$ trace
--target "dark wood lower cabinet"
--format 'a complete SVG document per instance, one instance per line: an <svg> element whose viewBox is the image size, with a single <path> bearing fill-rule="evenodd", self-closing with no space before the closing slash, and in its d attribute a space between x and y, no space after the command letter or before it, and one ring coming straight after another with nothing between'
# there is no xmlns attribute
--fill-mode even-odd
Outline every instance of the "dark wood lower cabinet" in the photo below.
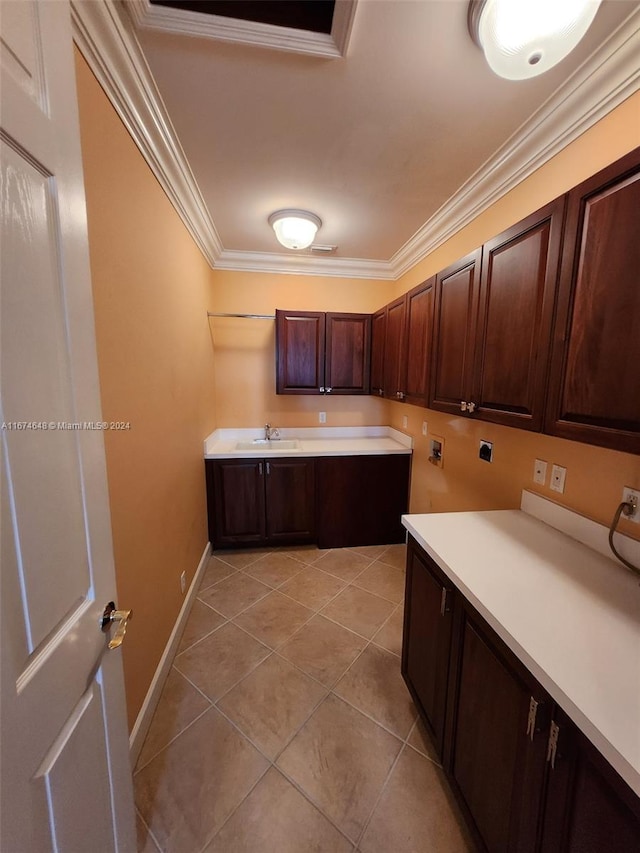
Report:
<svg viewBox="0 0 640 853"><path fill-rule="evenodd" d="M249 544L311 542L315 537L315 460L307 458L246 460L206 460L209 536L213 547L243 546Z"/></svg>
<svg viewBox="0 0 640 853"><path fill-rule="evenodd" d="M439 757L442 758L447 691L452 632L452 602L453 588L445 579L443 574L423 552L412 546L411 539L407 555L407 570L405 595L404 636L402 660L402 675L432 735Z"/></svg>
<svg viewBox="0 0 640 853"><path fill-rule="evenodd" d="M479 848L486 853L634 853L640 849L640 800L492 629L411 537L408 548L402 671L442 757L443 766ZM447 629L438 600L451 604L453 612Z"/></svg>
<svg viewBox="0 0 640 853"><path fill-rule="evenodd" d="M318 544L320 548L350 547L364 545L399 543L406 539L400 516L408 511L410 463L412 457L408 454L389 454L391 455L319 457L317 461L317 475L318 479L317 498Z"/></svg>

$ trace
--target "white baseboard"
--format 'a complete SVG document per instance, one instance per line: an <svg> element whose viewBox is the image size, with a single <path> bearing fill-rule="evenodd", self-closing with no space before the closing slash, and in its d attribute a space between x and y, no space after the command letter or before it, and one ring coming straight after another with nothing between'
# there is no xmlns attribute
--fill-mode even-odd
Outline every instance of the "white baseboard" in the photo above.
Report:
<svg viewBox="0 0 640 853"><path fill-rule="evenodd" d="M184 628L196 595L203 574L211 553L211 544L207 543L175 624L157 668L129 738L131 766L135 767L150 725L165 682L168 675Z"/></svg>

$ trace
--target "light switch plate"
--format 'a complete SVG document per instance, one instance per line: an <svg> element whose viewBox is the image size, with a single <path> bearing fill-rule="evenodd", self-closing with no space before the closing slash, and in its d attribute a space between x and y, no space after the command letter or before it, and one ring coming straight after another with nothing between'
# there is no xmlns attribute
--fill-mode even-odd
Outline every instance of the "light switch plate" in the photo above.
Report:
<svg viewBox="0 0 640 853"><path fill-rule="evenodd" d="M321 411L320 413L319 411L319 423L323 424L326 423L326 412Z"/></svg>
<svg viewBox="0 0 640 853"><path fill-rule="evenodd" d="M425 436L427 435L428 429L428 425L427 421L423 421L422 424L422 435Z"/></svg>
<svg viewBox="0 0 640 853"><path fill-rule="evenodd" d="M534 473L533 480L536 484L545 485L546 481L547 473L547 462L543 460L536 459L534 463Z"/></svg>
<svg viewBox="0 0 640 853"><path fill-rule="evenodd" d="M559 493L563 493L565 488L566 468L554 464L552 467L550 489Z"/></svg>
<svg viewBox="0 0 640 853"><path fill-rule="evenodd" d="M408 418L405 414L402 419L402 425L403 429L407 429L408 427Z"/></svg>

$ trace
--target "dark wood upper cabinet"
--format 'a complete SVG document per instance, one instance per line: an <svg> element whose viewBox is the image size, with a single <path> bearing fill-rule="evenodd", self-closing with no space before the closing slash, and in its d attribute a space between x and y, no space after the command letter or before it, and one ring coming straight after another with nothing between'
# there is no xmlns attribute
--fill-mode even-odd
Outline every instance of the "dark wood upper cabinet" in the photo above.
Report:
<svg viewBox="0 0 640 853"><path fill-rule="evenodd" d="M434 342L431 380L430 407L437 410L460 414L462 401L470 400L481 259L483 250L479 249L439 273L436 278L436 300L434 326Z"/></svg>
<svg viewBox="0 0 640 853"><path fill-rule="evenodd" d="M327 313L325 321L326 327L325 388L327 393L340 394L368 394L370 377L371 329L371 316L366 314Z"/></svg>
<svg viewBox="0 0 640 853"><path fill-rule="evenodd" d="M559 265L564 208L564 198L559 198L483 245L482 265L472 386L468 396L477 417L503 424L538 431L542 428L544 410L554 304Z"/></svg>
<svg viewBox="0 0 640 853"><path fill-rule="evenodd" d="M403 351L406 344L405 331L406 307L406 300L405 295L389 304L386 310L386 326L384 360L384 381L383 386L384 396L389 399L399 400L403 399L403 382L402 369L404 352Z"/></svg>
<svg viewBox="0 0 640 853"><path fill-rule="evenodd" d="M584 182L569 193L553 346L549 401L545 431L565 438L585 441L628 452L640 453L640 382L638 378L640 351L640 153L638 149Z"/></svg>
<svg viewBox="0 0 640 853"><path fill-rule="evenodd" d="M371 319L369 314L357 314L291 311L276 310L276 390L278 394L369 394L370 325Z"/></svg>
<svg viewBox="0 0 640 853"><path fill-rule="evenodd" d="M404 355L402 391L406 402L426 407L428 402L435 293L435 276L406 293L406 344Z"/></svg>
<svg viewBox="0 0 640 853"><path fill-rule="evenodd" d="M321 312L304 312L276 310L276 389L278 394L318 394L323 393L320 389L324 387L325 330L325 314Z"/></svg>
<svg viewBox="0 0 640 853"><path fill-rule="evenodd" d="M373 313L371 323L371 356L370 379L370 393L383 397L384 391L385 347L387 312L386 306L374 314Z"/></svg>

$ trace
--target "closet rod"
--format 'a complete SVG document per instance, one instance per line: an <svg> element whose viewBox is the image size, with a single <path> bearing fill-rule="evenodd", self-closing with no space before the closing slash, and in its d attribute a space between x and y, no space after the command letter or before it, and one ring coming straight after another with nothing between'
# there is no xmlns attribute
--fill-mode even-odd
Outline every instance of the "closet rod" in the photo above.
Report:
<svg viewBox="0 0 640 853"><path fill-rule="evenodd" d="M275 320L275 315L252 314L236 313L227 313L207 312L208 317L225 318L237 318L252 319Z"/></svg>

